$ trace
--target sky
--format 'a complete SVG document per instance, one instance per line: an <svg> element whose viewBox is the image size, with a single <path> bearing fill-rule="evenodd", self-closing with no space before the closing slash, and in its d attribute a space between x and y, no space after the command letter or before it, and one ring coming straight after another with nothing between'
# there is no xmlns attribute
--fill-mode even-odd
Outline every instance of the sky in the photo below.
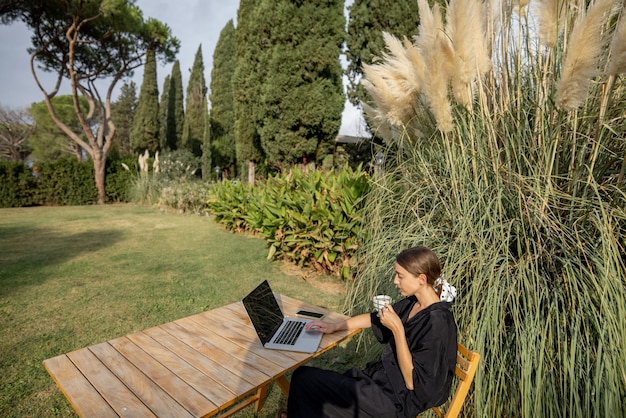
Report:
<svg viewBox="0 0 626 418"><path fill-rule="evenodd" d="M213 64L213 53L221 31L231 18L236 23L236 16L239 2L232 0L137 0L136 4L142 11L145 18L152 17L165 23L171 28L173 36L179 39L181 44L178 56L185 90L188 84L189 74L198 48L201 44L207 87L210 87L210 75ZM30 57L26 49L30 46L30 33L27 27L20 22L9 25L0 25L0 105L13 109L28 108L32 102L43 101L43 94L38 88L30 71ZM346 101L339 133L345 135L366 136L364 124L359 110ZM171 73L172 64L164 66L160 63L157 69L159 92L162 88L165 77ZM49 91L53 88L55 79L51 77L44 77L40 74L47 74L39 71L43 86ZM143 77L143 66L136 70L133 78L139 91ZM69 81L64 79L61 94L69 94ZM116 99L123 82L118 82L112 100ZM353 1L347 0L347 5Z"/></svg>

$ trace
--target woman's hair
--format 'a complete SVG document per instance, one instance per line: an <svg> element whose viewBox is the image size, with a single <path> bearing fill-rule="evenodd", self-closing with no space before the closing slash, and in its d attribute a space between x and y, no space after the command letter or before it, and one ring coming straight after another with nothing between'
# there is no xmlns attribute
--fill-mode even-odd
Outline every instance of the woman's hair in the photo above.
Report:
<svg viewBox="0 0 626 418"><path fill-rule="evenodd" d="M425 274L427 278L427 282L433 287L437 294L441 294L441 285L435 286L435 281L441 276L441 265L439 259L433 251L425 247L418 246L418 247L409 248L402 251L397 255L396 260L398 264L410 273L416 276L420 274Z"/></svg>

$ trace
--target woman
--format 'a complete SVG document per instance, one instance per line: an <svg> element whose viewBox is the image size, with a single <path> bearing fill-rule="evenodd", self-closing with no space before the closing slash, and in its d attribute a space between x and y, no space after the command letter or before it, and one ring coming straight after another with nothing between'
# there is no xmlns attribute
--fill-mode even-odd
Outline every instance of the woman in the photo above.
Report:
<svg viewBox="0 0 626 418"><path fill-rule="evenodd" d="M394 283L405 298L392 305L387 305L377 313L359 315L338 323L314 321L307 325L307 329L315 329L323 333L371 327L377 339L386 345L379 360L369 364L364 370L352 369L342 375L333 371L303 366L297 369L292 376L287 414L282 413L281 417L299 418L308 417L399 417L414 418L418 413L445 402L448 397L456 363L457 345L457 328L452 314L449 309L456 290L441 277L441 267L437 256L425 246L406 249L396 256ZM442 301L442 285L446 299Z"/></svg>

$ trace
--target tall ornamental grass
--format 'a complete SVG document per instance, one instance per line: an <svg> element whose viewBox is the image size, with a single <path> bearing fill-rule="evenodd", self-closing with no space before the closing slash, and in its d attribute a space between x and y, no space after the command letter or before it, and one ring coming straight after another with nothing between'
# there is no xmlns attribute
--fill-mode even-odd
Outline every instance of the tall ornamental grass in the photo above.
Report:
<svg viewBox="0 0 626 418"><path fill-rule="evenodd" d="M626 198L624 182L626 124L626 11L621 0L520 2L513 10L506 1L450 0L444 10L420 0L420 33L413 39L398 39L385 34L387 49L380 62L365 68L365 85L373 100L366 109L369 120L388 145L384 173L376 179L365 209L367 241L361 249L361 267L348 295L348 311L359 312L370 309L371 295L383 292L399 297L392 283L394 255L406 246L423 245L433 248L443 261L446 278L459 289L454 309L461 342L482 355L472 392L462 412L467 417L624 417L626 393Z"/></svg>

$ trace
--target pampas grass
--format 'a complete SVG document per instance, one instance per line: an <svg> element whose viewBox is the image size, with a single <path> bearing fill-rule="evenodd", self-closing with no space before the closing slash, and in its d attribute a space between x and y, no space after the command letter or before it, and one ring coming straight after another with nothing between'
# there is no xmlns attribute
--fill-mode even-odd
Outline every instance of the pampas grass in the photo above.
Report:
<svg viewBox="0 0 626 418"><path fill-rule="evenodd" d="M617 1L597 0L588 7L586 1L550 2L555 12L552 47L538 47L537 33L525 25L532 19L505 20L516 12L500 8L486 1L480 9L489 32L483 33L493 64L483 72L465 64L478 44L464 44L461 8L470 4L450 3L445 21L437 6L431 8L420 0L420 34L411 41L392 41L394 52L372 68L372 97L386 97L378 90L386 61L397 54L405 55L393 65L424 65L426 74L441 76L415 84L408 122L401 126L386 119L393 101L368 104L387 140L385 171L375 179L365 212L366 243L359 254L360 264L348 296L346 310L351 313L367 312L372 294L385 293L400 298L392 282L394 257L401 249L418 244L430 247L441 257L447 279L459 290L454 307L461 343L482 353L481 365L461 414L479 417L623 417L623 400L626 396L626 192L623 185L626 126L626 84L623 78L609 73L623 67L623 23L614 15L623 5ZM453 93L459 80L471 81L473 95ZM393 74L412 74L396 67Z"/></svg>
<svg viewBox="0 0 626 418"><path fill-rule="evenodd" d="M556 100L557 106L570 110L578 108L585 101L591 80L600 73L599 64L599 58L603 51L606 37L605 26L615 11L617 3L613 0L599 0L591 6L587 14L578 20L572 31L565 57L561 74L561 78L557 84Z"/></svg>

